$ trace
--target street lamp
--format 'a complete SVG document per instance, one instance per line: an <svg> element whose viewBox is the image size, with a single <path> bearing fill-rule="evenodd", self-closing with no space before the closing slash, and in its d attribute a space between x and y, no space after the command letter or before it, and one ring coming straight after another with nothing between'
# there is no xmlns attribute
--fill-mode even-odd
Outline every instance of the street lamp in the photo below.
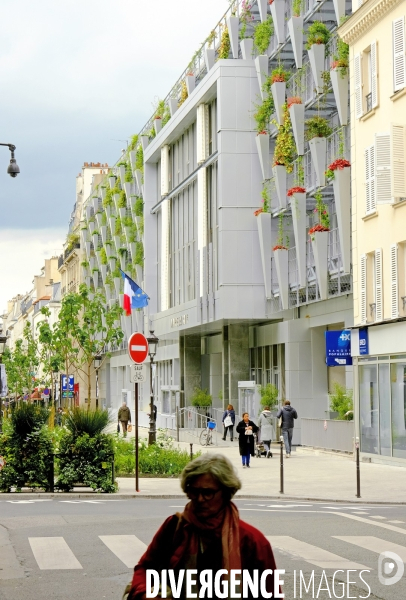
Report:
<svg viewBox="0 0 406 600"><path fill-rule="evenodd" d="M150 329L150 337L147 338L148 344L148 351L150 359L150 424L148 440L149 445L156 443L156 424L154 408L154 401L153 378L153 371L154 359L159 341L159 339L154 335L154 331Z"/></svg>
<svg viewBox="0 0 406 600"><path fill-rule="evenodd" d="M12 144L6 143L0 143L0 146L7 146L11 152L11 156L10 163L7 169L7 173L12 177L15 178L20 172L19 166L17 165L16 160L14 156L14 152L16 148L16 146Z"/></svg>
<svg viewBox="0 0 406 600"><path fill-rule="evenodd" d="M96 409L98 409L99 403L99 383L98 374L102 361L102 356L97 354L94 358L94 365L96 373Z"/></svg>

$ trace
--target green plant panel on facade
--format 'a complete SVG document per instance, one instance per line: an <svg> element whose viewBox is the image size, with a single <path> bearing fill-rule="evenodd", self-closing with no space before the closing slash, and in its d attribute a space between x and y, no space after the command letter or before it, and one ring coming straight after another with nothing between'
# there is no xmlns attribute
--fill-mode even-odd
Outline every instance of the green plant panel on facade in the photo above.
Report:
<svg viewBox="0 0 406 600"><path fill-rule="evenodd" d="M270 15L267 20L263 22L256 25L254 32L254 45L260 55L264 55L266 52L270 43L270 39L273 34L274 30L273 21Z"/></svg>

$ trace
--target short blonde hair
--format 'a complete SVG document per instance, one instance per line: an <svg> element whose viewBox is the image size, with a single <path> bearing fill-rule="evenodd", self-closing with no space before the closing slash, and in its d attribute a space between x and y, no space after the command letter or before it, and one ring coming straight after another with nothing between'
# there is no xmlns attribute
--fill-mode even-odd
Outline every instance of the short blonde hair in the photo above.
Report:
<svg viewBox="0 0 406 600"><path fill-rule="evenodd" d="M202 475L208 474L217 480L228 498L231 499L240 488L241 490L242 485L230 460L223 455L219 454L204 454L190 462L183 470L180 477L181 487L186 494L188 486L198 477Z"/></svg>
<svg viewBox="0 0 406 600"><path fill-rule="evenodd" d="M233 407L233 405L229 404L228 403L227 410L234 410Z"/></svg>

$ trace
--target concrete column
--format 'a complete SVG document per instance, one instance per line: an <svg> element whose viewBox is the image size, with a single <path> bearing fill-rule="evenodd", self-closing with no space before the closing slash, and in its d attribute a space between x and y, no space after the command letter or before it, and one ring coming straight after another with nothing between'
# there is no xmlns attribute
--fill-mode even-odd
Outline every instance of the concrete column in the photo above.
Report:
<svg viewBox="0 0 406 600"><path fill-rule="evenodd" d="M190 405L190 399L194 392L194 388L201 386L201 335L186 335L184 338L184 391L185 405Z"/></svg>
<svg viewBox="0 0 406 600"><path fill-rule="evenodd" d="M230 392L229 379L229 351L228 330L228 326L223 326L223 339L222 362L222 379L223 385L222 389L223 393L223 408L230 403L229 390Z"/></svg>
<svg viewBox="0 0 406 600"><path fill-rule="evenodd" d="M249 324L234 324L228 326L229 350L229 393L230 403L237 407L238 404L238 381L247 381L249 378Z"/></svg>

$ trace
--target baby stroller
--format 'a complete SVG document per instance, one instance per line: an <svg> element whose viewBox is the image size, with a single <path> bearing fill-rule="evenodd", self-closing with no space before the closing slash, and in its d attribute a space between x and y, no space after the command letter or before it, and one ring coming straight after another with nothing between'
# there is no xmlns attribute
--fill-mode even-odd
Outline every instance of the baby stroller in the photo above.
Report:
<svg viewBox="0 0 406 600"><path fill-rule="evenodd" d="M256 457L259 458L262 456L266 457L267 455L263 442L259 441L258 435L255 435L255 445ZM272 451L269 456L272 457Z"/></svg>

